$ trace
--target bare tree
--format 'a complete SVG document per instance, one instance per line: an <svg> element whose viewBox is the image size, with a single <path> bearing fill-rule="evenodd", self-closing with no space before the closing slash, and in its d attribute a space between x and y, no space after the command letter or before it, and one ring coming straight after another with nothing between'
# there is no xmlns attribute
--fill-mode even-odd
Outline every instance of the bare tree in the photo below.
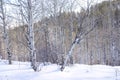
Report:
<svg viewBox="0 0 120 80"><path fill-rule="evenodd" d="M3 36L5 44L6 50L5 48L7 55L8 53L8 58L9 64L12 64L11 57L12 59L12 55L10 51L10 46L9 42L8 29L6 28L8 28L6 20L6 14L4 6L4 1L2 0L0 0L0 11L1 9L0 13L1 13L0 17L2 22L3 30Z"/></svg>
<svg viewBox="0 0 120 80"><path fill-rule="evenodd" d="M35 37L34 32L34 24L35 20L34 22L34 16L36 15L35 12L33 17L33 11L34 13L33 9L35 9L34 6L35 8L35 4L33 7L33 3L35 3L35 1L30 0L24 1L20 0L22 1L19 0L17 1L20 3L21 11L20 9L21 13L21 15L24 17L22 18L23 22L25 22L27 25L27 31L25 36L26 36L28 51L29 49L30 59L31 65L34 71L38 71L38 65L36 63L36 53L35 42L34 35Z"/></svg>
<svg viewBox="0 0 120 80"><path fill-rule="evenodd" d="M88 1L90 0L87 0L87 9L85 9L82 7L81 7L84 12L84 14L80 16L78 28L79 30L76 35L76 36L71 45L69 49L68 54L67 54L65 59L64 62L64 63L61 67L61 71L63 71L67 63L68 59L72 56L73 52L73 50L77 44L81 42L86 36L87 35L92 31L93 31L93 29L97 26L92 26L91 28L87 28L83 27L83 25L84 21L88 18L89 14L89 11L91 2ZM86 27L87 27L87 26L86 25Z"/></svg>
<svg viewBox="0 0 120 80"><path fill-rule="evenodd" d="M28 12L28 26L29 34L28 32L29 36L28 34L29 38L28 37L29 41L29 45L30 51L31 65L33 67L34 71L37 71L36 58L36 51L34 41L34 35L33 22L33 18L32 14L33 16L32 11L32 4L31 0L27 0L28 10L27 8Z"/></svg>

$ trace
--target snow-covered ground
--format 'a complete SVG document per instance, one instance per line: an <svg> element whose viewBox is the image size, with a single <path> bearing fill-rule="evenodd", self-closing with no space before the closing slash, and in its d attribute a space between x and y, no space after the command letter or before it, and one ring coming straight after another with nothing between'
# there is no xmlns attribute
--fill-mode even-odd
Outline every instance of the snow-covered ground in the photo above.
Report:
<svg viewBox="0 0 120 80"><path fill-rule="evenodd" d="M88 65L76 64L72 66L66 67L64 71L62 72L59 70L59 66L54 64L51 64L44 66L41 64L40 67L40 71L38 72L34 72L31 68L29 63L25 62L13 62L13 65L7 65L7 62L3 60L1 61L0 62L0 80L120 80L120 66L118 67L114 67L102 65L91 65L93 66Z"/></svg>

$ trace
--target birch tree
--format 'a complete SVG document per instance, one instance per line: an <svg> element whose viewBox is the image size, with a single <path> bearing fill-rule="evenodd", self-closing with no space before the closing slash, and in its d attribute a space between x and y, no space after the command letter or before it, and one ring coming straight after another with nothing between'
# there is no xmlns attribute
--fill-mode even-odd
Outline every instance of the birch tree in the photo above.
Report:
<svg viewBox="0 0 120 80"><path fill-rule="evenodd" d="M33 17L33 13L34 11L33 10L35 6L35 4L33 7L33 3L35 3L35 1L29 0L25 1L19 0L18 1L20 4L21 8L20 12L21 10L21 15L23 16L23 20L27 25L27 31L25 36L26 36L27 43L29 51L30 58L31 66L32 67L34 71L38 71L38 65L36 63L36 53L35 42L34 35L35 37L34 32L34 24L35 20L34 22L34 16L36 15L35 13Z"/></svg>
<svg viewBox="0 0 120 80"><path fill-rule="evenodd" d="M36 51L34 43L34 35L33 22L33 18L32 14L33 16L32 11L32 4L31 0L27 0L27 2L28 8L27 6L28 10L27 8L28 12L28 27L29 33L28 31L29 36L28 34L29 39L28 37L29 43L28 43L30 50L30 55L31 61L31 65L35 72L36 70L37 72L36 59Z"/></svg>
<svg viewBox="0 0 120 80"><path fill-rule="evenodd" d="M4 4L4 0L0 0L0 15L1 13L0 17L2 22L3 32L3 37L5 44L5 48L6 46L5 50L8 56L8 60L9 64L12 64L12 60L11 62L12 57L12 53L10 51L10 47L9 40L8 31L7 27L8 28L6 20L7 15L6 17L6 14Z"/></svg>
<svg viewBox="0 0 120 80"><path fill-rule="evenodd" d="M87 19L89 15L89 11L91 3L91 1L89 0L87 0L87 8L86 9L80 6L82 5L79 6L81 7L84 12L83 15L81 15L79 19L79 23L78 28L79 30L76 34L76 36L71 45L69 49L68 54L67 54L65 59L64 62L65 63L61 66L61 70L62 72L67 64L68 59L73 55L73 50L77 44L81 42L85 37L85 36L91 32L91 30L92 32L95 27L96 26L92 26L91 28L83 28L83 24L86 19Z"/></svg>

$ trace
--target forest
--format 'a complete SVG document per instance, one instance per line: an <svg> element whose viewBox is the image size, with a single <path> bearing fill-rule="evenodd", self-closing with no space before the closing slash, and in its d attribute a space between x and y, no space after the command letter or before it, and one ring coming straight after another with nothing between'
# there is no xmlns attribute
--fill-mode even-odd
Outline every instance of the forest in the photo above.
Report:
<svg viewBox="0 0 120 80"><path fill-rule="evenodd" d="M94 65L95 64L99 64L115 66L120 66L120 0L114 0L104 1L100 3L96 4L93 4L88 0L87 1L86 7L82 7L79 3L80 10L76 12L75 10L74 12L75 7L74 4L78 3L77 0L74 0L68 3L69 0L49 0L47 3L47 0L18 0L14 3L9 1L5 2L4 0L0 0L0 55L2 59L8 59L10 65L11 63L12 65L12 61L24 61L22 62L30 61L32 66L35 71L37 70L37 64L49 62L57 64L62 66L61 69L65 69L63 68L67 65L70 65L75 63L84 64ZM8 14L5 5L10 5L15 8L14 15L16 16L10 15ZM14 27L10 27L10 26L14 26L9 22L13 22L15 23Z"/></svg>

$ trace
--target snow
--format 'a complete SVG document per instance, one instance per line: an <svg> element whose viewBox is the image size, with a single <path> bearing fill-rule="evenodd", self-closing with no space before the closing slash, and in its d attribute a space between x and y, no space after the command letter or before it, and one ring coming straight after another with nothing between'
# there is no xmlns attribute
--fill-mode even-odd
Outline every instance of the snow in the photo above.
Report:
<svg viewBox="0 0 120 80"><path fill-rule="evenodd" d="M74 64L76 65L66 67L64 71L62 72L58 69L61 67L55 64L50 64L50 63L44 66L43 64L40 64L39 69L41 70L38 72L34 72L31 68L29 63L27 62L22 62L14 61L12 65L8 65L6 61L5 60L1 60L0 63L0 80L120 80L120 66L116 67L109 66L103 65L90 65L78 64Z"/></svg>

